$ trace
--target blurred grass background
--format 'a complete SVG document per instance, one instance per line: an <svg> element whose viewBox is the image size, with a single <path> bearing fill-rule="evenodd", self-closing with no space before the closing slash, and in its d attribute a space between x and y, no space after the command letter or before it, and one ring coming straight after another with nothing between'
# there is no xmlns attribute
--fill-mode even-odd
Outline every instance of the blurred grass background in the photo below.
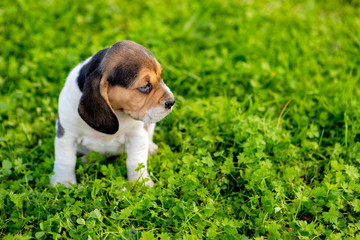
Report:
<svg viewBox="0 0 360 240"><path fill-rule="evenodd" d="M67 74L73 66L102 49L122 39L131 39L143 45L152 51L164 67L164 79L177 95L187 98L199 98L211 96L237 96L240 100L250 96L256 101L265 103L274 101L282 106L290 97L315 118L320 118L321 109L338 116L339 110L351 105L359 94L357 79L359 60L359 25L357 1L325 1L290 1L219 1L197 2L149 1L145 3L141 1L124 2L108 1L83 2L29 1L1 2L1 29L0 90L3 97L1 101L3 116L16 119L16 115L9 114L6 110L15 109L20 112L24 109L14 102L24 98L33 103L24 110L44 111L34 109L37 103L44 103L50 107L43 113L56 112L55 101ZM278 114L280 105L275 108L266 114ZM319 111L313 111L314 104L320 107ZM27 118L32 116L20 116Z"/></svg>
<svg viewBox="0 0 360 240"><path fill-rule="evenodd" d="M129 39L145 46L156 56L164 69L163 78L178 99L173 113L158 125L158 132L155 138L161 147L160 154L151 159L154 173L162 182L162 188L172 188L166 172L177 172L182 164L193 166L204 151L216 158L223 155L232 159L235 167L249 168L250 162L237 154L247 154L250 159L259 159L252 168L267 169L261 159L270 159L275 174L268 176L270 180L284 177L280 172L287 171L286 164L299 167L296 180L289 180L282 202L291 206L294 188L305 194L305 187L328 186L325 181L328 172L329 184L340 187L348 181L335 179L336 171L344 171L350 166L359 167L360 147L357 143L360 139L359 83L360 47L360 4L358 0L238 1L121 1L109 0L87 1L62 1L2 0L0 4L0 154L3 164L0 200L2 220L0 236L33 235L32 231L47 232L39 227L46 216L24 221L21 227L11 227L10 213L16 205L9 194L34 191L41 195L43 189L52 192L48 185L53 163L53 142L57 112L57 99L69 71L79 62L120 40ZM284 234L294 237L315 237L324 236L355 237L360 228L354 225L355 233L333 221L326 221L321 212L306 213L306 208L300 204L297 213L281 216L279 220L267 220L271 227L252 219L250 213L229 213L230 219L244 220L244 225L234 225L237 235L275 238ZM349 197L341 189L340 200L326 202L321 210L327 212L347 202L349 208L341 210L346 224L356 223L359 216L354 204L349 203L359 198L359 187L355 185ZM243 174L234 167L225 189L214 191L225 196L242 193L253 173ZM304 235L290 232L291 222L304 218L311 223L326 227L317 232L306 229ZM200 176L199 181L208 189L215 188L223 176L219 173L224 160L219 160L217 168L211 170L216 175L209 183ZM169 237L180 236L181 231L195 238L210 237L205 228L198 235L184 226L185 230L173 229ZM285 112L281 124L282 132L275 129L280 112L288 100L292 100ZM263 194L250 192L242 204L249 203L246 199ZM23 201L29 206L33 206L35 197ZM98 174L89 171L90 183ZM187 154L198 156L191 160L182 158ZM360 183L355 172L352 179L356 184ZM294 231L305 226L297 223ZM248 132L238 137L236 131ZM142 226L139 222L135 228L138 232ZM154 233L167 232L168 227ZM187 195L176 196L183 201ZM223 228L218 234L228 234ZM287 142L281 146L278 139ZM48 209L53 196L49 196ZM255 209L264 205L260 201ZM278 136L276 141L269 133ZM330 161L337 161L331 166ZM221 207L225 202L219 201ZM278 228L270 224L282 226Z"/></svg>

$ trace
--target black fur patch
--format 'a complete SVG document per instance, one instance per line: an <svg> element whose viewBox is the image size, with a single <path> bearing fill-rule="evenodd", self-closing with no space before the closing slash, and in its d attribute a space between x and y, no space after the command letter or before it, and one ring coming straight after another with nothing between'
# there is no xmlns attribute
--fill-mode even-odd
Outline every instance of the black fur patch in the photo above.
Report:
<svg viewBox="0 0 360 240"><path fill-rule="evenodd" d="M94 55L90 61L81 68L79 75L77 79L78 85L81 91L83 91L84 87L84 84L86 79L90 74L96 70L99 70L100 64L103 58L107 52L108 48L101 50Z"/></svg>
<svg viewBox="0 0 360 240"><path fill-rule="evenodd" d="M57 124L57 131L56 135L59 139L60 138L63 136L64 136L65 132L64 128L62 126L58 115Z"/></svg>
<svg viewBox="0 0 360 240"><path fill-rule="evenodd" d="M127 88L131 85L133 81L137 76L141 68L140 64L139 62L131 61L126 61L128 62L123 62L116 66L108 78L108 81L111 86L115 86L117 85L122 87Z"/></svg>

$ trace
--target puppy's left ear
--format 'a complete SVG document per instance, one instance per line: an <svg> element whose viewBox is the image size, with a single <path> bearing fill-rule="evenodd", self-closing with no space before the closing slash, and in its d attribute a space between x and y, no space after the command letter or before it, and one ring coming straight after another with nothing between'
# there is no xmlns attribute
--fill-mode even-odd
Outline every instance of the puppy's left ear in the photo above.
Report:
<svg viewBox="0 0 360 240"><path fill-rule="evenodd" d="M89 125L96 130L108 134L113 134L117 132L119 127L118 120L109 102L107 94L108 86L108 82L106 78L98 71L94 71L88 76L87 76L84 84L83 93L78 108L78 112L82 119Z"/></svg>

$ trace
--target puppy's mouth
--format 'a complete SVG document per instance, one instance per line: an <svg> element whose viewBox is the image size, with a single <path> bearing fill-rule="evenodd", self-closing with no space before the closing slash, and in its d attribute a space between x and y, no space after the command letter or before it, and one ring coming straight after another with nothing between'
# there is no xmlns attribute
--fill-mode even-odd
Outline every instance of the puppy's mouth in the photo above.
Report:
<svg viewBox="0 0 360 240"><path fill-rule="evenodd" d="M173 107L169 108L164 108L162 105L158 105L146 111L144 115L142 116L141 117L139 112L126 111L128 110L121 108L117 110L120 111L127 115L133 119L142 121L146 123L154 123L158 122L164 118L172 111Z"/></svg>
<svg viewBox="0 0 360 240"><path fill-rule="evenodd" d="M154 123L158 122L164 118L172 111L172 107L168 109L163 107L164 106L157 106L153 108L152 108L147 111L145 115L142 119L143 122L148 123Z"/></svg>

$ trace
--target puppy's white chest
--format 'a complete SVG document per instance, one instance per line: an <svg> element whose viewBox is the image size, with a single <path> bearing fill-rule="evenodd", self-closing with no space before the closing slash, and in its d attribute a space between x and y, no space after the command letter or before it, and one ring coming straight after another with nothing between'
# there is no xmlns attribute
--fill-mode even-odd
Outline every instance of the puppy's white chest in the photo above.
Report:
<svg viewBox="0 0 360 240"><path fill-rule="evenodd" d="M114 138L103 138L99 137L95 138L93 137L83 136L78 139L78 152L83 154L87 154L93 151L98 152L101 154L106 155L117 155L121 154L126 151L125 150L125 144L126 142L125 135L121 135Z"/></svg>
<svg viewBox="0 0 360 240"><path fill-rule="evenodd" d="M77 151L83 154L87 154L93 151L98 152L103 155L118 155L124 153L126 150L127 134L132 132L136 132L144 128L144 124L140 121L134 120L129 117L123 113L116 111L115 112L120 121L119 122L120 127L117 133L110 135L104 134L94 130L87 127L86 129L82 134L78 136L77 142L78 146Z"/></svg>

